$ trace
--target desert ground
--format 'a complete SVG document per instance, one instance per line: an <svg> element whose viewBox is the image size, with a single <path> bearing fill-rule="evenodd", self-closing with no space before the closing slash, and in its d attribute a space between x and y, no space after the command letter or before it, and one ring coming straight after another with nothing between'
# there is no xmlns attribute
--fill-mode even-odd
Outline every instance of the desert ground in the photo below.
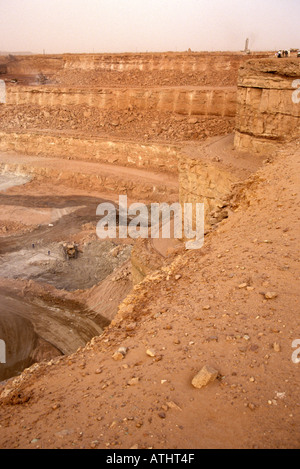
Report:
<svg viewBox="0 0 300 469"><path fill-rule="evenodd" d="M117 54L78 54L0 57L0 79L6 84L6 100L0 107L0 338L6 342L7 361L0 365L0 448L180 449L211 448L300 448L299 364L292 360L294 342L300 338L299 280L300 178L300 100L295 99L294 81L300 78L300 58L275 59L273 53L217 53ZM119 195L127 195L129 203L205 203L205 239L203 249L187 251L184 239L99 239L96 232L98 204L109 202L118 207ZM194 377L206 367L207 382L195 387ZM76 257L67 256L74 248Z"/></svg>

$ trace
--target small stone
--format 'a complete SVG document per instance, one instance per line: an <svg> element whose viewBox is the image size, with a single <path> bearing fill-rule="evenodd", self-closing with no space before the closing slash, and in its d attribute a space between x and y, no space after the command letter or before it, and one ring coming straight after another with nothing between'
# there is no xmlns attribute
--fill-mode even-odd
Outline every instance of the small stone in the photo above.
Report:
<svg viewBox="0 0 300 469"><path fill-rule="evenodd" d="M211 336L207 338L206 341L207 342L214 342L212 341L218 342L218 336Z"/></svg>
<svg viewBox="0 0 300 469"><path fill-rule="evenodd" d="M161 419L165 419L166 417L166 413L164 412L159 412L158 415Z"/></svg>
<svg viewBox="0 0 300 469"><path fill-rule="evenodd" d="M127 384L130 386L133 386L138 384L140 380L139 378L133 378L129 380Z"/></svg>
<svg viewBox="0 0 300 469"><path fill-rule="evenodd" d="M123 359L126 355L128 351L129 350L125 347L121 347L117 350L118 351L114 353L113 358L115 361L119 361Z"/></svg>
<svg viewBox="0 0 300 469"><path fill-rule="evenodd" d="M254 411L256 408L255 404L251 403L250 404L249 402L248 407L250 410Z"/></svg>
<svg viewBox="0 0 300 469"><path fill-rule="evenodd" d="M167 402L167 406L171 409L178 410L178 411L182 411L182 410L177 404L172 401L168 401L170 402Z"/></svg>
<svg viewBox="0 0 300 469"><path fill-rule="evenodd" d="M206 310L207 311L211 309L211 306L207 305L205 305L204 307L203 305L203 310Z"/></svg>
<svg viewBox="0 0 300 469"><path fill-rule="evenodd" d="M180 280L182 277L181 275L176 275L175 278L176 281Z"/></svg>
<svg viewBox="0 0 300 469"><path fill-rule="evenodd" d="M35 444L39 442L39 439L33 439L32 441L31 439L31 444Z"/></svg>
<svg viewBox="0 0 300 469"><path fill-rule="evenodd" d="M133 450L138 450L139 448L138 444L133 445L130 449Z"/></svg>
<svg viewBox="0 0 300 469"><path fill-rule="evenodd" d="M63 438L72 434L74 432L71 430L66 429L64 430L63 430L59 432L58 431L55 435L60 438Z"/></svg>
<svg viewBox="0 0 300 469"><path fill-rule="evenodd" d="M154 361L157 362L161 361L163 358L163 356L161 355L159 355L155 357Z"/></svg>
<svg viewBox="0 0 300 469"><path fill-rule="evenodd" d="M200 389L215 381L219 375L218 371L208 366L204 366L200 372L193 378L192 383L192 384L195 388Z"/></svg>
<svg viewBox="0 0 300 469"><path fill-rule="evenodd" d="M56 410L60 408L60 404L55 404L52 406L52 410Z"/></svg>
<svg viewBox="0 0 300 469"><path fill-rule="evenodd" d="M273 348L276 353L280 353L281 352L281 348L280 344L275 342L273 345Z"/></svg>
<svg viewBox="0 0 300 469"><path fill-rule="evenodd" d="M275 292L268 292L265 294L265 298L268 300L271 300L277 298L278 296L279 295Z"/></svg>
<svg viewBox="0 0 300 469"><path fill-rule="evenodd" d="M136 424L136 428L141 428L143 425L143 421L138 421Z"/></svg>
<svg viewBox="0 0 300 469"><path fill-rule="evenodd" d="M249 285L247 283L243 283L238 286L239 289L243 289L247 287Z"/></svg>
<svg viewBox="0 0 300 469"><path fill-rule="evenodd" d="M119 352L115 352L112 358L116 361L120 361L124 359L124 355L123 354Z"/></svg>
<svg viewBox="0 0 300 469"><path fill-rule="evenodd" d="M148 349L146 352L146 353L149 357L153 357L153 359L156 355L155 351L152 349Z"/></svg>
<svg viewBox="0 0 300 469"><path fill-rule="evenodd" d="M90 446L94 449L95 448L99 445L99 441L97 440L96 440L92 442Z"/></svg>

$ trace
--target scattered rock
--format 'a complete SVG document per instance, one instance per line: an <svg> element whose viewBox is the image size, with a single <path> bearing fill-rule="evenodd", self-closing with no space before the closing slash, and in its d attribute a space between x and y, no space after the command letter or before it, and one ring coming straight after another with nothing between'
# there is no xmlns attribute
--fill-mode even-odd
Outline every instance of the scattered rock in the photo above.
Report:
<svg viewBox="0 0 300 469"><path fill-rule="evenodd" d="M194 125L198 123L198 119L195 117L196 118L192 118L188 119L188 124L190 124Z"/></svg>
<svg viewBox="0 0 300 469"><path fill-rule="evenodd" d="M280 344L275 342L273 345L273 347L274 351L278 353L281 352L281 348Z"/></svg>
<svg viewBox="0 0 300 469"><path fill-rule="evenodd" d="M74 432L71 430L66 429L64 430L63 430L59 432L58 431L55 435L60 438L63 438L72 434Z"/></svg>
<svg viewBox="0 0 300 469"><path fill-rule="evenodd" d="M275 292L268 292L265 294L265 298L268 300L271 300L277 298L278 296L279 295Z"/></svg>
<svg viewBox="0 0 300 469"><path fill-rule="evenodd" d="M52 406L52 410L56 410L60 408L61 407L60 404L55 404Z"/></svg>
<svg viewBox="0 0 300 469"><path fill-rule="evenodd" d="M127 384L130 386L133 386L138 384L140 380L140 378L133 378L129 380Z"/></svg>
<svg viewBox="0 0 300 469"><path fill-rule="evenodd" d="M200 372L193 378L192 383L192 384L195 388L200 389L215 381L220 373L218 371L208 366L204 366Z"/></svg>
<svg viewBox="0 0 300 469"><path fill-rule="evenodd" d="M206 341L207 342L211 342L213 341L218 342L218 337L216 336L211 336L207 338Z"/></svg>
<svg viewBox="0 0 300 469"><path fill-rule="evenodd" d="M167 402L167 406L171 409L178 410L178 411L182 411L182 410L177 404L172 401L168 401L170 402Z"/></svg>
<svg viewBox="0 0 300 469"><path fill-rule="evenodd" d="M141 428L143 425L144 424L143 421L138 421L136 424L136 428Z"/></svg>
<svg viewBox="0 0 300 469"><path fill-rule="evenodd" d="M92 442L90 446L92 449L96 448L99 444L99 442L100 441L96 440Z"/></svg>
<svg viewBox="0 0 300 469"><path fill-rule="evenodd" d="M113 359L116 361L120 361L124 359L124 355L123 354L119 352L115 352L113 356Z"/></svg>
<svg viewBox="0 0 300 469"><path fill-rule="evenodd" d="M248 407L250 410L254 411L256 408L255 404L251 403L250 404L249 402Z"/></svg>
<svg viewBox="0 0 300 469"><path fill-rule="evenodd" d="M126 355L128 351L129 350L125 347L120 347L117 352L114 353L113 358L115 361L119 361L123 359Z"/></svg>
<svg viewBox="0 0 300 469"><path fill-rule="evenodd" d="M152 349L148 349L146 352L146 354L150 357L154 357L152 358L156 357L156 354L154 350Z"/></svg>

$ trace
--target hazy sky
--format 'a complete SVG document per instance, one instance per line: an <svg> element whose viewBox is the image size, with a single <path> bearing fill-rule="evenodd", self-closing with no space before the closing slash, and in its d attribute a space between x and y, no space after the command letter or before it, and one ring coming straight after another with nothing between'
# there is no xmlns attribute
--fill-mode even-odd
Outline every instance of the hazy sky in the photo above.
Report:
<svg viewBox="0 0 300 469"><path fill-rule="evenodd" d="M250 49L257 50L288 48L300 48L300 0L0 0L0 51L30 51L41 54L45 48L46 53L83 52L168 51L182 51L190 48L195 51L208 50L240 50L244 48L246 36L250 38Z"/></svg>

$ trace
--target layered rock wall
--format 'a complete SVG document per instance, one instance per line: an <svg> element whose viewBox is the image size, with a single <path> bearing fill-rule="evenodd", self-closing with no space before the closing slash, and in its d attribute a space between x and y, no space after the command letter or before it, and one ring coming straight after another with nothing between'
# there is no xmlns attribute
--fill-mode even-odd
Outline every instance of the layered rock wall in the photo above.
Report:
<svg viewBox="0 0 300 469"><path fill-rule="evenodd" d="M30 74L34 72L53 73L63 70L80 70L89 71L93 70L122 71L132 71L136 70L145 71L178 71L182 73L201 72L211 71L224 73L224 71L233 70L237 71L241 63L248 59L246 56L241 54L227 53L162 53L144 53L140 54L80 54L46 55L20 56L7 60L8 73L25 74Z"/></svg>
<svg viewBox="0 0 300 469"><path fill-rule="evenodd" d="M122 88L84 89L60 88L43 86L39 87L11 86L7 88L7 105L36 105L44 107L57 107L86 105L90 107L95 107L101 110L117 110L124 111L131 107L138 111L156 110L162 112L170 112L185 115L223 116L234 117L236 112L236 89L229 87L209 89L201 87L191 89L185 88L156 88L151 89L135 88L127 89Z"/></svg>
<svg viewBox="0 0 300 469"><path fill-rule="evenodd" d="M300 84L300 59L262 59L260 60L251 60L241 67L239 74L237 104L235 147L240 150L251 151L262 153L270 153L281 143L287 142L300 137L300 92L296 91Z"/></svg>
<svg viewBox="0 0 300 469"><path fill-rule="evenodd" d="M176 146L172 145L156 144L142 144L124 141L116 141L98 138L75 137L68 135L46 134L39 132L24 132L20 133L10 132L0 132L0 151L9 152L14 152L29 155L34 155L51 156L68 159L79 160L85 160L122 166L131 166L139 168L145 168L158 170L163 172L178 173L178 159Z"/></svg>

